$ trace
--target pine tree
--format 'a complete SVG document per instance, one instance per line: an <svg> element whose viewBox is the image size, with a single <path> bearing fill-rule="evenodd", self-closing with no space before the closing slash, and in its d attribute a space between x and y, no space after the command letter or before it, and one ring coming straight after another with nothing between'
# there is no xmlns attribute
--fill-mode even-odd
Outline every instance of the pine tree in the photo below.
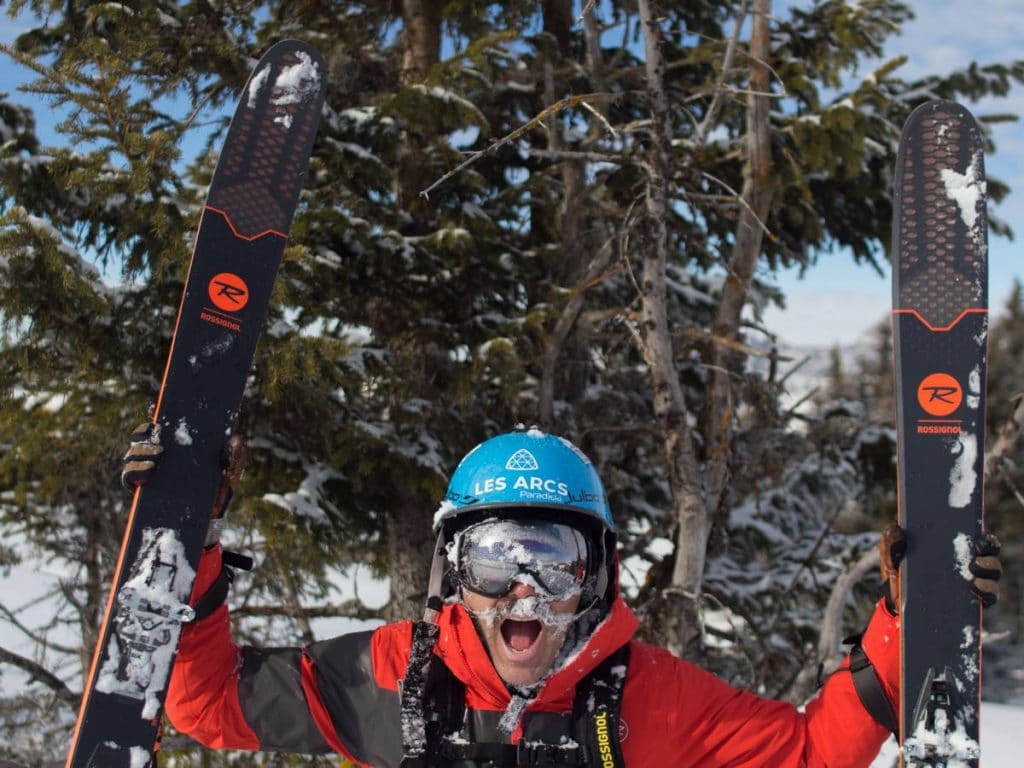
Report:
<svg viewBox="0 0 1024 768"><path fill-rule="evenodd" d="M794 665L772 665L782 647L803 659L815 632L812 616L849 554L864 542L831 526L830 508L871 498L871 470L843 416L823 418L808 438L792 429L779 405L779 382L748 365L764 337L755 300L772 294L758 277L764 267L813 264L824 249L847 248L858 261L874 261L887 241L893 156L902 119L925 97L1001 95L1022 75L1022 64L976 67L908 83L892 61L863 77L858 69L910 15L902 2L821 2L772 15L765 63L753 56L746 3L668 3L645 32L634 3L595 4L577 24L572 3L405 2L332 4L297 2L161 3L13 3L10 10L38 20L9 53L34 69L62 122L63 147L40 147L30 115L10 96L0 100L0 276L0 434L0 514L7 561L25 552L70 574L54 604L55 621L72 623L76 640L66 652L40 640L36 666L56 671L67 692L77 690L116 553L127 498L115 479L125 439L157 390L200 205L233 100L257 55L281 36L298 36L317 46L328 60L328 106L237 429L250 438L250 465L232 512L227 542L255 553L260 567L233 587L239 637L260 644L303 642L320 636L319 617L355 616L368 623L416 615L424 594L431 519L454 463L477 441L521 422L542 424L575 440L599 463L622 531L623 560L648 576L635 604L648 616L647 633L661 643L678 631L660 599L673 584L679 482L666 467L666 442L678 427L691 443L692 467L715 466L715 487L696 471L681 479L698 493L708 532L708 593L725 615L742 618L773 641L745 645L740 633L713 627L750 659L766 692L786 693ZM654 231L662 231L665 325L653 330L643 320L643 264ZM681 399L672 418L656 421L650 350L660 332ZM353 566L390 580L390 602L369 606L336 588ZM764 584L768 610L725 577L746 557L772 564L779 577ZM6 703L47 723L74 709L60 686L33 685L53 695ZM642 41L648 32L666 66L651 73ZM58 737L20 752L52 758ZM795 535L798 547L776 547L772 531ZM727 674L739 669L730 658L708 659ZM671 546L667 557L651 542L657 530ZM652 122L652 95L659 89L665 105ZM655 187L665 204L648 205ZM996 201L1008 191L993 180Z"/></svg>
<svg viewBox="0 0 1024 768"><path fill-rule="evenodd" d="M1020 508L1024 486L1024 448L1020 440L1024 414L1021 410L1021 382L1024 371L1021 354L1024 350L1024 290L1019 281L1015 281L1002 312L994 315L989 336L989 360L986 402L989 441L986 459L985 528L1001 538L1004 563L1017 562L1024 556ZM986 627L992 631L994 641L983 647L986 673L986 695L997 700L1009 700L1021 695L1021 685L1015 672L1024 660L1024 613L1020 610L1024 600L1024 582L1019 569L1007 568L1002 582L999 607L986 620Z"/></svg>

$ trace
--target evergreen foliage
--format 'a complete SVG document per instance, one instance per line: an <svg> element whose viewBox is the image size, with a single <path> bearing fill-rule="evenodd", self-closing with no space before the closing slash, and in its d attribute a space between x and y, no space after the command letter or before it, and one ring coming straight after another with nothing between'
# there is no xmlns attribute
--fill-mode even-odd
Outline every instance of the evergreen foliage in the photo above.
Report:
<svg viewBox="0 0 1024 768"><path fill-rule="evenodd" d="M234 585L241 639L262 644L305 642L318 636L316 617L353 617L370 622L417 615L425 593L431 518L454 464L474 444L519 422L539 423L576 441L600 466L635 580L627 585L650 639L662 641L656 598L670 584L673 556L651 540L671 541L676 528L639 319L651 111L635 4L609 0L576 19L580 4L421 0L440 45L417 49L397 3L32 1L7 4L34 27L3 52L38 72L34 86L60 118L61 146L41 146L32 113L12 94L0 94L0 566L26 557L55 571L52 622L30 628L34 650L11 667L50 670L76 693L88 663L126 515L127 496L117 482L119 456L159 386L199 212L233 100L259 53L281 37L300 37L321 49L328 63L328 104L237 428L250 441L249 466L232 510L228 543L254 553L260 568ZM794 679L801 665L816 664L817 615L837 575L871 542L865 534L891 513L883 369L868 398L851 372L808 427L790 418L775 340L759 319L765 303L785 299L758 278L744 288L754 317L736 338L716 338L713 329L743 207L749 22L743 2L663 3L661 22L670 133L668 307L675 358L689 413L703 414L711 349L731 348L732 481L708 547L707 591L711 638L704 663L742 685L798 700ZM813 266L820 254L843 249L859 262L878 263L887 245L895 148L905 116L927 98L1002 95L1024 76L1024 61L965 68L911 82L900 78L899 61L879 61L885 41L911 16L908 5L890 0L824 1L777 12L771 23L771 204L759 267ZM0 733L16 759L38 762L61 755L74 699L35 678L27 697L3 687ZM170 738L176 765L312 764L292 758L202 755L184 739ZM390 601L370 606L336 588L355 564L390 582ZM687 423L700 453L712 426L695 417ZM480 157L425 196L418 194L475 153ZM25 722L54 724L55 731L25 730ZM992 180L993 203L1010 191Z"/></svg>

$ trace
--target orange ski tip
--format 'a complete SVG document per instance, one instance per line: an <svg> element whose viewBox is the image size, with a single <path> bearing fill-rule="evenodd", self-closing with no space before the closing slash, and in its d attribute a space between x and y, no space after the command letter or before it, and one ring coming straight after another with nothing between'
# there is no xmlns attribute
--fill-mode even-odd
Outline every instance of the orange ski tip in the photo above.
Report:
<svg viewBox="0 0 1024 768"><path fill-rule="evenodd" d="M951 323L945 326L936 326L931 324L921 313L914 309L892 309L892 315L903 314L915 316L928 330L934 332L947 332L951 330L965 317L972 314L988 314L988 308L969 308L962 311L958 317Z"/></svg>
<svg viewBox="0 0 1024 768"><path fill-rule="evenodd" d="M288 240L288 235L278 230L272 228L268 228L254 235L250 236L244 235L239 232L232 221L228 212L205 204L204 209L213 212L222 216L237 239L250 242L269 235L273 235Z"/></svg>

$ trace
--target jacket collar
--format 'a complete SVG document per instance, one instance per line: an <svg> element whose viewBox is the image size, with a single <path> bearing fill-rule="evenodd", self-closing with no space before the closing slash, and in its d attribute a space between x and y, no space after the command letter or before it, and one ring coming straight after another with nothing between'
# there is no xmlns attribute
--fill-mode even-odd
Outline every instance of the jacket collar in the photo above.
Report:
<svg viewBox="0 0 1024 768"><path fill-rule="evenodd" d="M477 708L504 710L511 700L511 695L491 663L489 656L473 625L472 619L458 603L446 605L439 619L440 634L435 651L455 676L466 685L467 702ZM606 658L631 639L638 626L638 620L619 595L614 601L607 617L595 628L590 637L576 654L562 662L559 668L550 675L527 709L560 710L571 708L575 686Z"/></svg>

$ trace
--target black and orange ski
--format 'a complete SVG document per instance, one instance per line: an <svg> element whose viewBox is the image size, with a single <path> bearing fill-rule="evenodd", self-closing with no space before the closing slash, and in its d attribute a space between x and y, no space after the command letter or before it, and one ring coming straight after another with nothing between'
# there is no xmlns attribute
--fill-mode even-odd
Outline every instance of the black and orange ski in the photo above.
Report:
<svg viewBox="0 0 1024 768"><path fill-rule="evenodd" d="M901 568L901 754L903 766L978 766L980 757L981 629L980 603L971 595L969 566L974 542L982 532L987 327L987 220L982 135L973 117L960 104L932 101L913 111L903 131L896 168L893 239L893 317L898 429L899 516L907 535L907 552Z"/></svg>
<svg viewBox="0 0 1024 768"><path fill-rule="evenodd" d="M325 68L318 52L298 41L284 41L272 47L256 66L242 94L227 135L203 211L154 418L165 449L159 472L135 496L65 768L145 768L153 763L168 681L182 624L193 615L188 602L221 470L220 455L235 421L316 134L324 100Z"/></svg>

